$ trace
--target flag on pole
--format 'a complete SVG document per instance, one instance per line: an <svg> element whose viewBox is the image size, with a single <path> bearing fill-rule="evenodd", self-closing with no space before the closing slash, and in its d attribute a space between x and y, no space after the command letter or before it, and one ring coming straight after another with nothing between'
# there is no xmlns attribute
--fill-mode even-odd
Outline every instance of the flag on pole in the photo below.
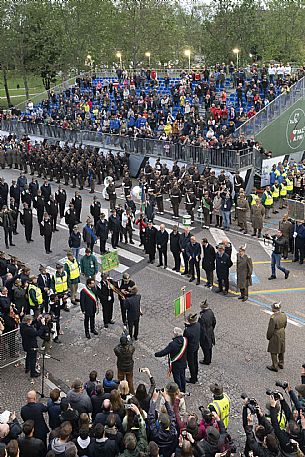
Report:
<svg viewBox="0 0 305 457"><path fill-rule="evenodd" d="M174 301L175 317L179 316L180 315L186 311L188 309L190 309L191 305L191 291L188 291L183 295L179 297Z"/></svg>

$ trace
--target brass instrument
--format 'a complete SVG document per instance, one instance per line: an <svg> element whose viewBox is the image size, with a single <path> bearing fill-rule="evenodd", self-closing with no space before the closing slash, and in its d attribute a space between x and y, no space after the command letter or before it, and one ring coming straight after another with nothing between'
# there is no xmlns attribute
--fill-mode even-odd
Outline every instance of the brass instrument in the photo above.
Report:
<svg viewBox="0 0 305 457"><path fill-rule="evenodd" d="M108 287L114 292L121 298L125 300L126 298L125 294L111 282L107 279Z"/></svg>

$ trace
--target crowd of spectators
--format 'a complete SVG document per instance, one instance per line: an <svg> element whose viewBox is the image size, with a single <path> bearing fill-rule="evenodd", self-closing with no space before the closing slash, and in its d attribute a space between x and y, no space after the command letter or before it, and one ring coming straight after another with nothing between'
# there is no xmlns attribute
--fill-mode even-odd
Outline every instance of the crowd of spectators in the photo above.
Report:
<svg viewBox="0 0 305 457"><path fill-rule="evenodd" d="M288 93L292 84L303 75L303 70L294 73L288 63L258 67L255 63L247 68L236 68L231 61L231 65L221 64L210 69L206 68L189 71L182 71L178 79L167 75L159 78L156 70L129 71L118 69L115 77L100 78L95 75L83 78L76 78L76 84L60 93L50 90L49 98L36 105L30 100L24 113L14 109L9 113L1 114L5 118L16 117L25 122L41 123L59 126L63 129L86 130L141 138L156 139L176 143L207 147L214 147L219 143L226 143L237 127L254 115L283 92Z"/></svg>

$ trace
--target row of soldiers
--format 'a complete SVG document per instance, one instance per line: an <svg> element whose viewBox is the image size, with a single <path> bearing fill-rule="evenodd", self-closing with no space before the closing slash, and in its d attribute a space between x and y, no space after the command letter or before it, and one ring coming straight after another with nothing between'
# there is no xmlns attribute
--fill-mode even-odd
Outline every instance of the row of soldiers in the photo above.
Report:
<svg viewBox="0 0 305 457"><path fill-rule="evenodd" d="M36 173L38 177L41 177L59 183L64 182L65 186L71 184L73 188L79 187L81 191L87 181L92 192L94 192L95 184L101 185L106 176L111 176L117 180L121 177L124 169L128 164L128 158L126 154L114 154L110 151L105 155L101 155L98 148L92 148L88 146L70 146L66 144L62 146L58 144L54 145L49 145L46 140L42 143L31 143L30 139L26 137L19 142L14 136L10 135L0 142L0 165L3 170L6 166L13 168L22 170L26 173L30 172L33 177Z"/></svg>

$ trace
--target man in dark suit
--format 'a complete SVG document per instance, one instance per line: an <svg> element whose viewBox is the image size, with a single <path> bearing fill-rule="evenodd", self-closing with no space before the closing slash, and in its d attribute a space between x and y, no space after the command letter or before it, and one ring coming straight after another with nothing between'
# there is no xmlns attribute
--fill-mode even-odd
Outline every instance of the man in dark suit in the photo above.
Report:
<svg viewBox="0 0 305 457"><path fill-rule="evenodd" d="M153 225L152 221L149 221L145 233L145 250L146 252L149 256L149 263L153 264L155 260L156 245L157 231L157 230Z"/></svg>
<svg viewBox="0 0 305 457"><path fill-rule="evenodd" d="M205 286L206 287L208 287L212 289L213 285L213 272L215 269L215 265L216 253L214 247L209 244L207 238L203 238L202 241L202 267L204 270L206 274L207 282Z"/></svg>
<svg viewBox="0 0 305 457"><path fill-rule="evenodd" d="M157 232L156 241L157 246L159 254L159 262L158 267L163 266L163 257L164 259L164 269L168 268L167 267L167 248L168 240L169 238L168 233L165 229L165 225L161 223L160 228L161 229Z"/></svg>
<svg viewBox="0 0 305 457"><path fill-rule="evenodd" d="M229 286L229 269L233 264L228 254L225 253L224 245L220 244L217 249L216 258L216 272L219 286L215 293L223 292L224 296L228 294ZM223 289L224 286L224 291Z"/></svg>
<svg viewBox="0 0 305 457"><path fill-rule="evenodd" d="M97 297L95 287L95 282L93 278L88 278L86 282L86 287L83 288L80 293L80 304L81 310L84 315L84 322L85 334L88 339L90 339L89 326L89 320L90 322L90 331L95 335L99 335L95 328L95 316L97 309Z"/></svg>
<svg viewBox="0 0 305 457"><path fill-rule="evenodd" d="M189 227L185 227L183 232L180 236L180 248L182 253L184 264L184 268L185 266L184 272L181 273L181 275L188 275L189 273L189 260L187 255L186 250L187 247L190 242L191 235Z"/></svg>
<svg viewBox="0 0 305 457"><path fill-rule="evenodd" d="M108 228L111 233L111 242L112 246L114 249L118 247L119 240L119 236L121 227L120 217L117 214L116 210L114 208L109 218Z"/></svg>
<svg viewBox="0 0 305 457"><path fill-rule="evenodd" d="M190 378L185 380L188 383L195 384L198 380L198 355L200 340L200 325L197 321L197 314L189 314L185 323L185 328L183 336L187 338L187 361L190 374Z"/></svg>
<svg viewBox="0 0 305 457"><path fill-rule="evenodd" d="M104 328L108 328L108 324L114 324L113 317L114 291L110 288L110 284L113 284L113 281L109 278L107 273L103 273L100 285L97 289L97 295L101 304L102 308L103 316Z"/></svg>
<svg viewBox="0 0 305 457"><path fill-rule="evenodd" d="M159 351L155 353L155 357L161 357L169 355L169 359L170 371L172 372L174 381L178 386L181 392L185 392L186 383L185 380L185 370L187 366L187 339L183 336L183 332L181 328L175 326L174 331L174 335L172 340L164 349Z"/></svg>
<svg viewBox="0 0 305 457"><path fill-rule="evenodd" d="M92 216L94 220L94 225L95 229L100 218L101 210L101 204L98 200L96 196L95 197L94 195L92 204L90 206L90 213Z"/></svg>
<svg viewBox="0 0 305 457"><path fill-rule="evenodd" d="M43 414L47 412L48 409L46 405L37 402L37 397L36 392L34 390L27 392L27 404L21 408L21 417L23 421L32 420L34 421L34 431L33 436L43 441L45 445L47 440L47 435L49 431L48 427L45 421Z"/></svg>
<svg viewBox="0 0 305 457"><path fill-rule="evenodd" d="M20 327L20 332L22 340L22 344L23 348L26 353L25 366L25 372L27 373L30 371L31 378L40 376L40 373L36 372L36 357L37 353L36 350L38 347L37 338L38 334L35 328L31 325L33 320L32 316L28 315L23 318L22 324L21 322Z"/></svg>
<svg viewBox="0 0 305 457"><path fill-rule="evenodd" d="M200 263L199 265L201 254L201 247L199 243L196 240L195 236L191 236L190 241L191 242L187 244L186 249L186 253L189 260L189 266L191 277L189 281L190 282L191 282L195 280L195 272L194 270L196 269L197 280L196 283L198 286L200 283Z"/></svg>
<svg viewBox="0 0 305 457"><path fill-rule="evenodd" d="M171 251L174 258L175 266L171 269L178 272L180 272L181 259L180 257L181 253L180 242L180 234L178 230L178 227L176 225L172 227L174 228L170 234L170 251Z"/></svg>
<svg viewBox="0 0 305 457"><path fill-rule="evenodd" d="M101 213L96 225L96 236L99 237L100 243L100 251L101 255L105 254L106 252L106 243L108 238L109 230L109 225L104 213Z"/></svg>
<svg viewBox="0 0 305 457"><path fill-rule="evenodd" d="M42 440L34 437L34 420L29 419L24 422L22 429L24 436L18 438L18 444L20 455L20 457L26 457L30 455L32 457L44 457L46 453L46 449L45 445Z"/></svg>
<svg viewBox="0 0 305 457"><path fill-rule="evenodd" d="M125 306L127 313L127 320L129 331L130 338L134 338L134 340L138 340L139 324L140 316L142 315L140 301L141 303L141 296L138 292L137 286L133 286L130 290L130 295L125 301Z"/></svg>
<svg viewBox="0 0 305 457"><path fill-rule="evenodd" d="M65 207L67 197L66 192L60 185L55 193L55 199L59 206L60 218L61 219L64 217Z"/></svg>
<svg viewBox="0 0 305 457"><path fill-rule="evenodd" d="M41 290L43 299L43 303L41 306L41 311L47 313L48 313L49 297L49 295L51 287L51 278L50 274L46 271L46 267L42 265L40 265L39 269L40 273L38 276L37 285Z"/></svg>

